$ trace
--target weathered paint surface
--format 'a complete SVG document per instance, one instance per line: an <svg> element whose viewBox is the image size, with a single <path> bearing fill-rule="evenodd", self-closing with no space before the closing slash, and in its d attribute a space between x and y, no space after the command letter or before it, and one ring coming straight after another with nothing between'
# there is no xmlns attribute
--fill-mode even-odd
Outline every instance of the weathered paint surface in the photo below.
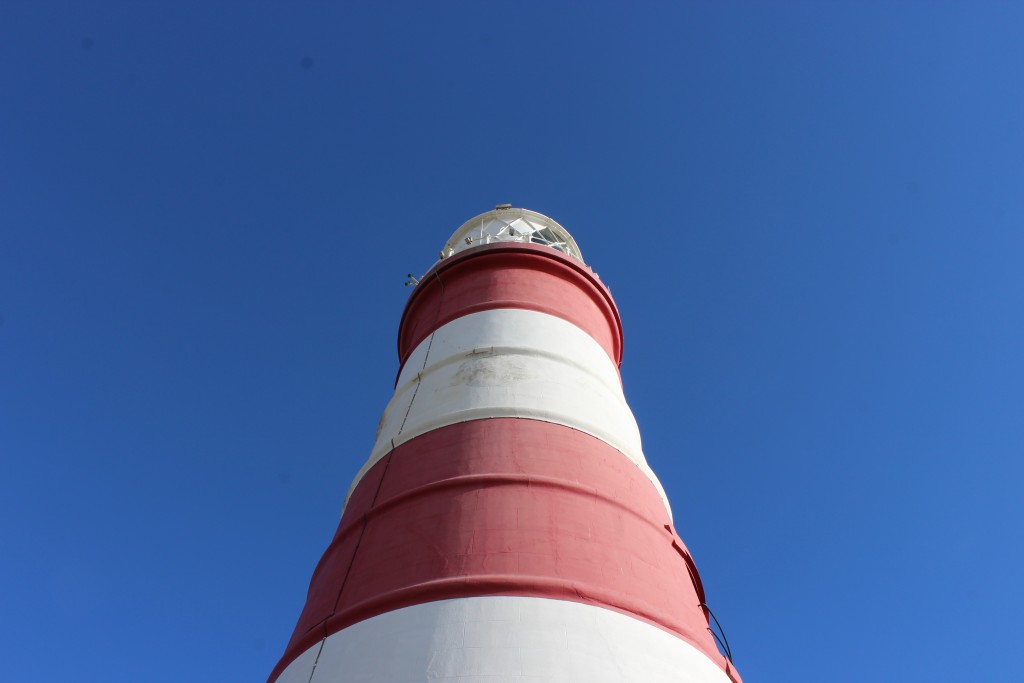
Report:
<svg viewBox="0 0 1024 683"><path fill-rule="evenodd" d="M465 421L498 417L520 417L560 424L593 435L617 449L650 479L669 508L660 483L646 462L636 421L625 400L616 366L592 337L561 318L531 310L499 309L467 314L439 328L413 350L400 374L393 399L385 410L371 454L353 482L350 492L366 471L394 447L438 427Z"/></svg>

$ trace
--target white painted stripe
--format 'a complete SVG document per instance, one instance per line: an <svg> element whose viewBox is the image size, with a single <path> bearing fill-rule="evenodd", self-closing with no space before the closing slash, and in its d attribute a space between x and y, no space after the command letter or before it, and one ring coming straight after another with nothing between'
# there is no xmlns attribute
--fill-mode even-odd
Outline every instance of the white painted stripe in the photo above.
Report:
<svg viewBox="0 0 1024 683"><path fill-rule="evenodd" d="M726 673L694 646L660 629L620 613L590 605L550 599L500 596L437 601L400 609L362 621L334 634L303 653L286 668L276 683L413 683L429 681L440 683L543 681L549 683L731 683Z"/></svg>
<svg viewBox="0 0 1024 683"><path fill-rule="evenodd" d="M365 473L395 446L436 428L470 420L498 417L520 417L565 425L596 437L623 453L652 481L672 515L662 486L644 458L639 430L624 397L617 369L601 345L575 325L553 315L522 309L496 309L463 316L443 326L416 347L405 364L392 399L382 416L374 448L349 489L350 494Z"/></svg>

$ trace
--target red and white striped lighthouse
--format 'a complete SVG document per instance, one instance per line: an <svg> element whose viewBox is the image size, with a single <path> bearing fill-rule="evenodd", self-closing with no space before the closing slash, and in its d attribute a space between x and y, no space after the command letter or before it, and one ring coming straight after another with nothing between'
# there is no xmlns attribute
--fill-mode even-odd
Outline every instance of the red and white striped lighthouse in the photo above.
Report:
<svg viewBox="0 0 1024 683"><path fill-rule="evenodd" d="M398 338L400 370L394 394L381 419L372 452L352 483L337 532L313 573L306 603L284 655L270 676L271 683L374 683L538 681L562 682L725 683L741 679L715 646L695 565L675 530L663 488L645 460L635 420L624 398L619 371L623 337L618 312L608 290L586 264L570 233L546 215L502 205L465 223L444 246L439 260L416 285L402 315Z"/></svg>

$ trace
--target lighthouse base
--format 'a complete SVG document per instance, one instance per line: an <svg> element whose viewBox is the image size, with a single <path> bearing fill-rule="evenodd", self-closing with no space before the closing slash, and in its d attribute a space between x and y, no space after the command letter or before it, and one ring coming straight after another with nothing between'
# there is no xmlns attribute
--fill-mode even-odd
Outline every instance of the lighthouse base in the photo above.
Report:
<svg viewBox="0 0 1024 683"><path fill-rule="evenodd" d="M399 609L353 624L303 652L277 677L277 683L412 683L422 681L453 683L568 683L576 680L597 683L730 683L730 676L691 644L659 628L614 611L580 603L532 597L489 596L436 601Z"/></svg>

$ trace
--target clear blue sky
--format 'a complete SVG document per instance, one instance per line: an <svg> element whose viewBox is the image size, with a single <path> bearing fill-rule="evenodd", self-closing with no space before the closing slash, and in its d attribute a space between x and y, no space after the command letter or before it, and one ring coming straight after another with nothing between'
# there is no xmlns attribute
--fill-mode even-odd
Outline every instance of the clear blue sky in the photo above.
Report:
<svg viewBox="0 0 1024 683"><path fill-rule="evenodd" d="M622 3L401 3L7 2L0 4L0 631L4 681L262 681L279 657L303 603L310 573L336 527L344 491L367 454L396 372L395 338L408 273L425 271L450 233L468 218L505 201L548 214L570 229L619 302L626 334L624 381L651 463L667 490L746 681L1020 681L1024 502L1024 4L1005 2Z"/></svg>

